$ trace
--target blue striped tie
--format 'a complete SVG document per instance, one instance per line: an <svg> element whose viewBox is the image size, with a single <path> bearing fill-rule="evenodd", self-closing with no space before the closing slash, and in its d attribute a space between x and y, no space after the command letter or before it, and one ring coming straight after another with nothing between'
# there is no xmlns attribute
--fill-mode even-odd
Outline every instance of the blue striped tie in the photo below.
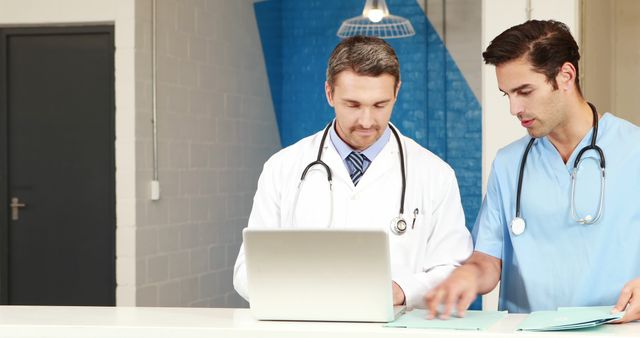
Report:
<svg viewBox="0 0 640 338"><path fill-rule="evenodd" d="M354 184L356 186L363 175L364 171L364 161L367 160L366 156L362 154L356 152L352 152L347 156L347 160L353 165L354 169L350 176Z"/></svg>

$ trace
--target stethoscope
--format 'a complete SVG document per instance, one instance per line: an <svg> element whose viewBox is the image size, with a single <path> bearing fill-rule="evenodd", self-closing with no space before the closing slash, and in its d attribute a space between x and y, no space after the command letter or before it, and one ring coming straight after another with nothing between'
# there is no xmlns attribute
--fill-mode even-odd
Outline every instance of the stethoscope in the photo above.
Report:
<svg viewBox="0 0 640 338"><path fill-rule="evenodd" d="M574 162L571 177L571 211L573 219L578 223L583 224L592 224L597 222L602 214L604 201L605 179L605 159L604 152L596 143L598 128L598 116L595 106L588 102L593 114L593 128L591 138L591 143L580 150ZM589 150L594 150L598 153L601 172L601 177L600 181L601 185L600 194L600 198L597 213L595 217L589 214L581 218L577 213L575 205L575 191L577 174L582 160L582 155ZM529 142L522 157L519 173L516 200L516 214L510 223L510 227L513 234L517 236L522 234L525 230L526 224L524 220L521 216L520 203L524 170L528 154L536 138L532 138ZM596 161L596 159L588 157Z"/></svg>
<svg viewBox="0 0 640 338"><path fill-rule="evenodd" d="M330 200L330 224L333 224L333 201L332 178L332 169L321 159L326 138L330 130L333 125L333 121L325 127L319 147L316 160L308 164L303 170L297 190L293 205L292 218L296 210L297 203L302 185L305 180L308 171L313 167L318 165L323 167L326 173L331 197ZM403 216L404 210L404 204L406 192L406 174L404 160L404 155L401 141L398 132L395 127L389 123L389 126L396 140L399 150L399 155L401 171L401 179L402 185L399 212L398 216L393 218L390 225L391 232L396 235L401 235L405 233L407 229L407 222ZM414 209L414 213L413 226L415 226L415 219L418 213L418 209Z"/></svg>

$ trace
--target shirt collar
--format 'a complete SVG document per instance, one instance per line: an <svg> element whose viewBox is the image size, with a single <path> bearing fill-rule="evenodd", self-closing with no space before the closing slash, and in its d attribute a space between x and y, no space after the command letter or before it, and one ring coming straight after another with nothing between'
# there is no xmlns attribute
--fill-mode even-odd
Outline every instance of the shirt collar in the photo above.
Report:
<svg viewBox="0 0 640 338"><path fill-rule="evenodd" d="M373 144L360 153L366 156L369 161L372 162L376 156L380 153L389 140L391 131L388 125L381 137L377 140ZM345 160L350 153L355 150L352 148L339 137L335 129L335 121L330 130L330 134L329 135L332 143L342 159Z"/></svg>

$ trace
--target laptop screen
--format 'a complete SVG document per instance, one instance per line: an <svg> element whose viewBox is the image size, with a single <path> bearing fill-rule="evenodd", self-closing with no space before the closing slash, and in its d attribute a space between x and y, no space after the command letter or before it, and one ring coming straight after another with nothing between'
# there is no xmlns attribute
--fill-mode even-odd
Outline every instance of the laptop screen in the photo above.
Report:
<svg viewBox="0 0 640 338"><path fill-rule="evenodd" d="M250 303L251 310L256 318L268 320L368 321L375 322L386 322L394 319L394 310L392 300L392 286L390 266L388 233L379 229L372 230L324 229L252 229L247 228L243 232Z"/></svg>

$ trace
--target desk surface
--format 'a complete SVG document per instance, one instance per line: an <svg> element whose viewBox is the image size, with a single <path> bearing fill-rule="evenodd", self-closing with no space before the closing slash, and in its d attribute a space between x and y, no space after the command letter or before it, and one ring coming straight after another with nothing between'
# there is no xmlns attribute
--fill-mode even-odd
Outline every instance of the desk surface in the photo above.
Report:
<svg viewBox="0 0 640 338"><path fill-rule="evenodd" d="M586 330L560 332L519 332L514 330L525 315L511 314L486 331L427 330L415 329L385 328L378 323L295 322L275 321L255 321L248 309L192 308L95 307L10 306L9 306L0 306L0 337L182 337L302 337L306 338L325 337L459 337L590 337L640 337L640 321L621 325L608 325Z"/></svg>

